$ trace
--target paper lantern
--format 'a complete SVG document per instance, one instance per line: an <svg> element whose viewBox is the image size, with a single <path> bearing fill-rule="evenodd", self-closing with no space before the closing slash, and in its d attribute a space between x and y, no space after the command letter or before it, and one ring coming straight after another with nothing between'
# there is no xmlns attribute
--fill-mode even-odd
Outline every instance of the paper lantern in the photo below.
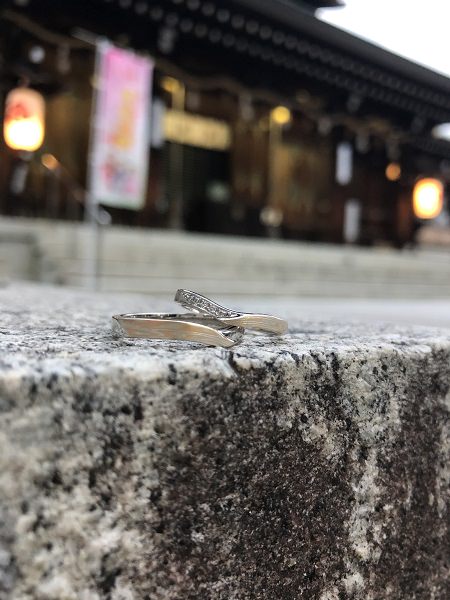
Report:
<svg viewBox="0 0 450 600"><path fill-rule="evenodd" d="M276 106L271 112L271 117L274 123L280 126L286 125L290 122L292 117L291 112L287 107L283 106Z"/></svg>
<svg viewBox="0 0 450 600"><path fill-rule="evenodd" d="M401 168L398 162L390 162L386 167L385 171L385 175L388 180L394 182L399 180L401 176Z"/></svg>
<svg viewBox="0 0 450 600"><path fill-rule="evenodd" d="M415 216L420 219L431 219L435 218L441 213L443 206L443 200L444 192L442 182L436 179L430 178L422 178L415 184L413 192L413 208Z"/></svg>
<svg viewBox="0 0 450 600"><path fill-rule="evenodd" d="M45 104L42 95L36 91L28 88L17 88L8 93L6 98L3 130L5 142L11 149L31 152L37 150L43 143L45 131Z"/></svg>

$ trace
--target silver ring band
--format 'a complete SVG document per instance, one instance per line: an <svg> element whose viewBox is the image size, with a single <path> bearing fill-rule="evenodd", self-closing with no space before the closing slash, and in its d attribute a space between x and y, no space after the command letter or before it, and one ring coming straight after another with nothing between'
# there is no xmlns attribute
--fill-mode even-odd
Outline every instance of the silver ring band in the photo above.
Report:
<svg viewBox="0 0 450 600"><path fill-rule="evenodd" d="M212 346L231 347L241 340L244 332L242 328L226 323L211 316L194 313L177 314L167 313L127 313L113 316L113 332L117 335L134 338L163 339L190 341Z"/></svg>
<svg viewBox="0 0 450 600"><path fill-rule="evenodd" d="M257 330L281 335L287 332L288 324L284 319L270 315L254 313L247 313L235 311L222 306L200 294L189 290L178 289L175 295L175 301L184 307L198 314L208 315L217 319L226 324L247 329Z"/></svg>

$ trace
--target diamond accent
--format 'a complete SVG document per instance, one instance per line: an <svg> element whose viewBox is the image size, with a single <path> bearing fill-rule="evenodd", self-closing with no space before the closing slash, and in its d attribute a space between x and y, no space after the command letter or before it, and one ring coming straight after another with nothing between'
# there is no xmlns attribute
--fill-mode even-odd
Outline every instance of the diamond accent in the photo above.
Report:
<svg viewBox="0 0 450 600"><path fill-rule="evenodd" d="M180 289L176 292L175 301L184 307L201 313L210 315L219 318L234 317L239 316L238 312L230 310L195 292Z"/></svg>

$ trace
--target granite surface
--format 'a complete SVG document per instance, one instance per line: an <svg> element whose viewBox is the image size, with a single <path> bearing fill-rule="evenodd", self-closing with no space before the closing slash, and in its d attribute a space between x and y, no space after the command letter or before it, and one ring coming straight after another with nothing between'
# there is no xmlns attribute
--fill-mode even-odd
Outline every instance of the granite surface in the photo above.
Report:
<svg viewBox="0 0 450 600"><path fill-rule="evenodd" d="M230 350L204 347L188 343L114 339L109 331L111 313L175 308L143 297L98 295L36 286L15 286L0 290L0 600L175 600L316 599L320 600L449 599L450 331L427 328L396 328L391 325L346 323L290 319L290 333L281 339L255 334Z"/></svg>

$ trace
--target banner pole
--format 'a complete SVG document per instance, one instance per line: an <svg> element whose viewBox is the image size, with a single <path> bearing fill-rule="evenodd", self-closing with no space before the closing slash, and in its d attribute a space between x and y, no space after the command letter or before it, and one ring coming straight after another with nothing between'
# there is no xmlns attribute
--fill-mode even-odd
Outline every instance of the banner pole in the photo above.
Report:
<svg viewBox="0 0 450 600"><path fill-rule="evenodd" d="M106 43L104 39L96 41L96 50L93 83L93 94L91 107L90 124L90 132L88 156L87 183L87 193L85 199L85 204L84 219L87 226L87 238L85 264L84 271L85 288L95 292L99 289L100 255L100 238L98 212L98 207L97 202L93 194L93 185L94 171L96 167L93 163L94 151L93 153L94 140L96 136L98 92L99 88L100 66L101 54Z"/></svg>

